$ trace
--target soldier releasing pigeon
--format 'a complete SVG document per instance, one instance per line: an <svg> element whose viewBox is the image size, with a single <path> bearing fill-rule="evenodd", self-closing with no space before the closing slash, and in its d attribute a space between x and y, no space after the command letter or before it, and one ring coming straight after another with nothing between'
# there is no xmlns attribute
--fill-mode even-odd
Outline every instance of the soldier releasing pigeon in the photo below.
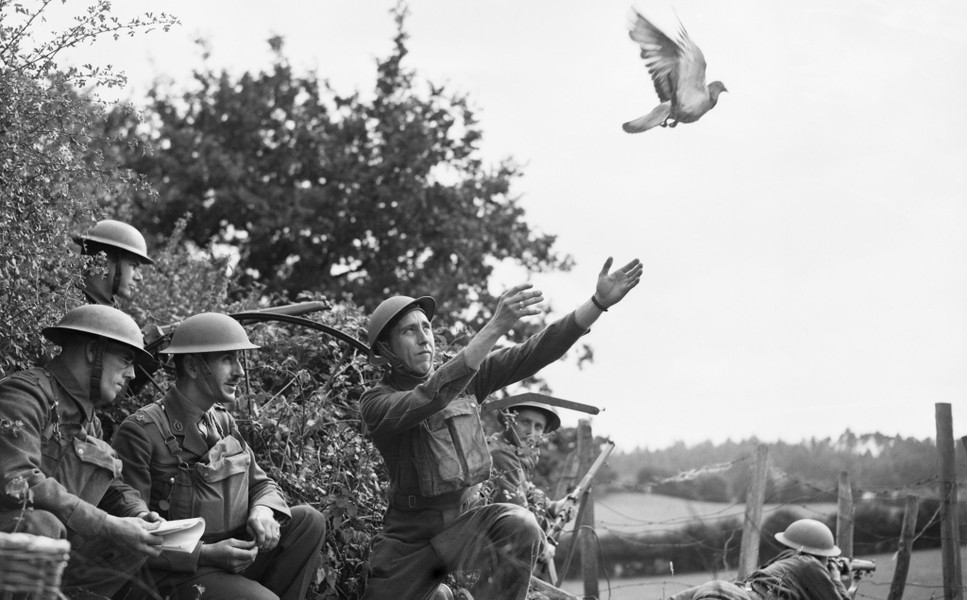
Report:
<svg viewBox="0 0 967 600"><path fill-rule="evenodd" d="M716 80L706 86L705 79L706 63L702 52L690 38L679 20L678 40L673 40L633 8L628 35L641 46L641 54L652 79L661 103L648 114L623 124L622 128L629 133L640 133L658 125L674 127L678 123L695 122L716 105L720 92L727 91L723 83Z"/></svg>

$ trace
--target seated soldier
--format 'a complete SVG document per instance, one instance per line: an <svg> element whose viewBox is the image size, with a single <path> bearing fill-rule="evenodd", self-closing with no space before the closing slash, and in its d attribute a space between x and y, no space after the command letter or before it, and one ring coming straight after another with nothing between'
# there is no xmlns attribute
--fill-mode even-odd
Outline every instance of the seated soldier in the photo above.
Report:
<svg viewBox="0 0 967 600"><path fill-rule="evenodd" d="M555 519L567 503L564 499L551 500L531 482L540 457L540 447L546 436L560 428L560 417L552 406L532 401L523 401L507 408L513 418L513 427L506 423L504 430L487 438L493 464L491 481L493 485L492 500L496 502L506 502L537 509L539 521L547 516Z"/></svg>
<svg viewBox="0 0 967 600"><path fill-rule="evenodd" d="M140 330L131 317L112 307L91 304L70 310L56 326L43 328L42 335L61 347L61 352L44 367L18 372L0 381L0 531L24 533L71 541L72 554L63 574L61 589L71 595L82 590L101 596L112 596L149 556L157 556L162 539L149 532L158 527L159 515L150 512L138 492L121 480L121 466L109 444L101 439L101 424L95 410L113 402L124 385L134 376L133 363L149 357L143 350Z"/></svg>
<svg viewBox="0 0 967 600"><path fill-rule="evenodd" d="M204 313L187 318L175 328L170 345L161 352L174 356L176 381L163 398L138 410L120 425L113 442L124 464L127 480L148 500L149 506L167 519L204 518L207 526L201 541L190 551L166 550L148 563L148 576L162 596L169 596L172 600L197 598L197 588L203 587L205 600L237 600L241 598L261 600L302 600L316 574L326 530L324 517L311 506L288 507L278 486L256 462L254 453L239 433L234 419L221 403L232 403L245 374L240 359L243 350L256 348L238 321L224 314Z"/></svg>
<svg viewBox="0 0 967 600"><path fill-rule="evenodd" d="M574 506L568 504L566 499L551 500L531 481L540 458L540 446L549 434L557 430L561 423L559 415L554 407L535 401L522 401L507 408L513 424L504 422L505 429L491 436L487 440L493 462L491 481L491 501L516 504L533 511L542 529L547 533L551 522L561 516L564 524L573 518ZM539 577L548 580L553 579L553 561L556 549L556 540L549 539L539 558Z"/></svg>
<svg viewBox="0 0 967 600"><path fill-rule="evenodd" d="M100 221L84 235L77 236L73 239L80 245L82 254L89 255L105 254L107 265L106 271L91 270L85 274L83 291L88 303L118 307L118 297L128 301L133 299L137 291L138 284L142 281L141 266L155 262L147 256L147 247L143 235L134 227L125 223L109 219Z"/></svg>
<svg viewBox="0 0 967 600"><path fill-rule="evenodd" d="M381 380L363 393L359 404L364 430L382 456L389 479L389 504L380 534L375 538L364 600L422 600L437 592L441 580L454 571L475 570L479 576L471 592L479 600L525 598L544 535L531 512L508 503L479 504L479 484L489 478L492 464L479 418L479 403L499 389L520 381L561 357L607 309L621 301L640 281L642 266L636 259L612 272L610 257L600 272L592 297L566 316L520 344L495 350L496 343L523 318L539 314L543 295L526 283L510 289L501 296L491 318L457 355L439 366L435 362L435 344L431 323L437 303L430 297L394 296L382 302L372 313L367 330L373 360L388 366Z"/></svg>

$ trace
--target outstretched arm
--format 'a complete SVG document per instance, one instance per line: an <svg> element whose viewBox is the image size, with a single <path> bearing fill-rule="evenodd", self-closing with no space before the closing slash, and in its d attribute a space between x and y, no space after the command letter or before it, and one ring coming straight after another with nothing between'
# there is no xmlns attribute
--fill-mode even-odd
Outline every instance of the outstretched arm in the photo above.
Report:
<svg viewBox="0 0 967 600"><path fill-rule="evenodd" d="M610 256L605 262L598 276L596 288L592 297L576 309L575 314L576 321L582 328L589 328L600 316L605 311L622 300L627 294L632 289L640 282L644 267L638 259L634 259L622 267L610 272L614 260Z"/></svg>

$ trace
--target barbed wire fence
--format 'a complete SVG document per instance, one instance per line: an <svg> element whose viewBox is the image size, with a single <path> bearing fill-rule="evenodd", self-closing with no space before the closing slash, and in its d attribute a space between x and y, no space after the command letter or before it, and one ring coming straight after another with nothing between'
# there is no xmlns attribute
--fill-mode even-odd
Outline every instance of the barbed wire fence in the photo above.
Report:
<svg viewBox="0 0 967 600"><path fill-rule="evenodd" d="M584 525L579 529L589 532L595 540L601 574L607 585L603 599L611 598L616 592L626 599L628 590L640 590L644 593L635 597L664 599L695 584L694 578L676 579L674 563L668 562L668 576L654 575L643 581L610 580L614 571L607 568L601 535L629 546L654 549L693 548L720 554L723 562L713 571L717 579L720 572L725 577L735 569L726 564L730 548L734 548L744 526L729 522L742 518L745 502L735 501L701 514L693 507L688 515L662 519L651 519L629 514L601 499L596 499L594 503L621 518L620 524L599 519L593 526ZM817 504L809 499L819 496L837 497L838 486L806 480L770 466L768 475L776 484L772 494L766 497L762 523L767 522L769 516L791 510L798 516L825 519L835 512L831 502ZM879 500L894 500L905 495L922 495L927 488L937 489L941 483L938 475L930 475L902 485L854 488L864 503L873 503ZM706 476L724 472L754 458L754 454L748 453L731 460L687 469L651 482L653 485L690 482ZM906 583L907 593L904 600L933 600L944 597L944 584L913 580ZM926 533L939 523L942 509L939 505L925 522L917 523L913 541L924 540L934 545L942 538ZM891 583L864 579L855 597L859 599L881 600L886 597L882 592ZM777 501L779 483L811 492L800 499ZM892 542L895 549L900 538L858 527L854 532L883 544ZM706 537L695 536L702 528L692 528L686 541L673 542L661 537L682 533L683 528L700 523L708 533ZM955 490L967 484L956 482Z"/></svg>

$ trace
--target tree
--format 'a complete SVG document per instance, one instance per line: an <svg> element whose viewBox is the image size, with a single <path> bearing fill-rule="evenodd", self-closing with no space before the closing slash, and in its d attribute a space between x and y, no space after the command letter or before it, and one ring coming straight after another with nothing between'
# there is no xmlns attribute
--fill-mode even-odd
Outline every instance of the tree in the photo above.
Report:
<svg viewBox="0 0 967 600"><path fill-rule="evenodd" d="M406 55L405 7L397 6L392 12L398 27L391 56L378 61L374 96L368 100L358 93L339 95L314 74L296 76L284 56L282 38L270 39L274 59L271 71L235 77L206 68L193 74L198 88L175 97L156 87L150 94L143 125L122 114L116 114L111 127L126 142L140 141L153 147L150 155L120 150L126 164L149 179L159 191L158 202L137 198L138 227L160 233L189 210L194 214L185 233L198 244L228 244L237 250L244 277L292 300L303 290L349 300L369 310L391 293L431 294L441 301L440 312L478 325L488 318L495 301L486 287L495 264L509 259L532 271L570 268L571 258L558 256L553 249L554 236L537 234L524 220L524 212L510 188L521 172L509 158L494 168L484 167L477 149L482 136L467 99L430 83L421 86L414 71L403 66Z"/></svg>
<svg viewBox="0 0 967 600"><path fill-rule="evenodd" d="M137 182L127 173L112 169L98 148L95 134L101 132L103 112L98 104L77 92L78 86L116 85L119 75L91 65L78 68L59 69L56 63L59 52L82 43L91 43L104 36L125 34L155 26L168 27L175 21L167 15L139 17L124 23L111 16L109 1L95 2L65 32L55 33L47 40L37 40L33 32L51 1L47 0L30 5L0 1L0 216L0 311L3 334L0 338L0 374L28 367L45 353L39 329L53 321L82 299L71 291L80 280L81 258L69 252L71 235L77 229L85 229L96 220L98 199Z"/></svg>

